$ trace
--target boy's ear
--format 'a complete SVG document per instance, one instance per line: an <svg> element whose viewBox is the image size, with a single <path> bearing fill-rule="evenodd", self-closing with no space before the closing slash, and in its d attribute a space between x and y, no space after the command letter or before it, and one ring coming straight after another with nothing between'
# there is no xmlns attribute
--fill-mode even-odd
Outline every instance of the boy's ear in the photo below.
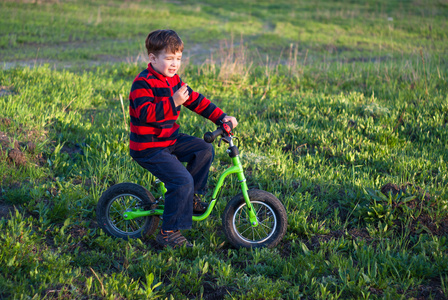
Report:
<svg viewBox="0 0 448 300"><path fill-rule="evenodd" d="M149 61L151 62L155 62L156 57L153 53L149 53L148 58L149 56Z"/></svg>

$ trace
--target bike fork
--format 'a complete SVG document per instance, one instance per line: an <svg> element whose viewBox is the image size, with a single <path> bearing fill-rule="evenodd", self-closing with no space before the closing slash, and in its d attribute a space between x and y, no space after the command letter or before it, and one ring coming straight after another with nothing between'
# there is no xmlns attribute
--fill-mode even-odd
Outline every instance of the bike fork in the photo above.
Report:
<svg viewBox="0 0 448 300"><path fill-rule="evenodd" d="M237 173L238 181L240 183L243 196L244 199L248 210L249 220L252 227L257 227L258 225L258 221L252 204L250 201L248 194L248 188L246 183L246 179L244 175L243 168L238 156L232 157L232 159L233 165L238 167L238 169L239 169Z"/></svg>

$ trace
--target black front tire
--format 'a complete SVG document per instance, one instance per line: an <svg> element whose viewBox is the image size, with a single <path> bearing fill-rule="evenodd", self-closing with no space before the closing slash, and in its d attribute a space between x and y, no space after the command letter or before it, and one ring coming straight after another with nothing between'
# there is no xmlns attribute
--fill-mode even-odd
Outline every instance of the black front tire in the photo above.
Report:
<svg viewBox="0 0 448 300"><path fill-rule="evenodd" d="M246 204L243 195L239 194L228 203L223 213L222 220L225 234L230 243L237 248L243 247L248 248L259 248L264 247L271 248L276 246L281 240L286 233L287 225L287 216L286 211L282 203L272 194L268 192L260 190L249 190L248 195L256 213L259 224L257 227L252 227L249 221Z"/></svg>
<svg viewBox="0 0 448 300"><path fill-rule="evenodd" d="M127 240L130 238L143 238L152 235L156 230L159 224L159 217L155 216L151 216L127 220L123 218L124 213L131 208L142 207L155 202L153 195L142 186L132 183L121 183L113 186L106 190L99 199L96 210L98 223L101 228L109 235L117 238L121 238Z"/></svg>

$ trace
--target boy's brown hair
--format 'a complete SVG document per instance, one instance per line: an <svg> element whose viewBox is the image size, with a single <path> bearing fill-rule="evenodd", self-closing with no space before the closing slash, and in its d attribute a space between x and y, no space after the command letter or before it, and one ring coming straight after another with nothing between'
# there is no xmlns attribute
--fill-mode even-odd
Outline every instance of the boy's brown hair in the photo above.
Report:
<svg viewBox="0 0 448 300"><path fill-rule="evenodd" d="M165 49L166 51L171 53L182 52L184 48L183 42L176 32L172 30L157 30L150 32L146 39L145 44L147 49L148 55L152 53L157 56Z"/></svg>

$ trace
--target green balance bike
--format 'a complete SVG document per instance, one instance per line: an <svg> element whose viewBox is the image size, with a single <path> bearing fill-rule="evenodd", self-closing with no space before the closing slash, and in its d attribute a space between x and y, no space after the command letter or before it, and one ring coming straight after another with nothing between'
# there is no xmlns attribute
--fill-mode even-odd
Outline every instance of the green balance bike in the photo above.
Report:
<svg viewBox="0 0 448 300"><path fill-rule="evenodd" d="M286 233L287 225L287 215L284 205L271 193L260 190L248 190L242 165L240 161L238 149L233 143L231 123L223 123L215 132L207 132L204 136L205 142L212 143L217 137L221 137L219 144L223 141L229 144L227 152L232 161L233 165L227 169L220 175L207 210L201 215L193 215L193 221L202 221L209 217L214 208L225 180L231 174L236 174L241 188L241 193L235 196L227 205L222 216L222 221L224 232L229 242L235 247L266 247L271 248L276 246ZM142 186L132 183L122 183L112 186L103 193L98 202L96 211L99 226L110 236L126 239L133 238L142 238L152 235L156 231L163 214L164 205L162 204L166 190L163 182L157 181L162 195L157 201L152 194Z"/></svg>

